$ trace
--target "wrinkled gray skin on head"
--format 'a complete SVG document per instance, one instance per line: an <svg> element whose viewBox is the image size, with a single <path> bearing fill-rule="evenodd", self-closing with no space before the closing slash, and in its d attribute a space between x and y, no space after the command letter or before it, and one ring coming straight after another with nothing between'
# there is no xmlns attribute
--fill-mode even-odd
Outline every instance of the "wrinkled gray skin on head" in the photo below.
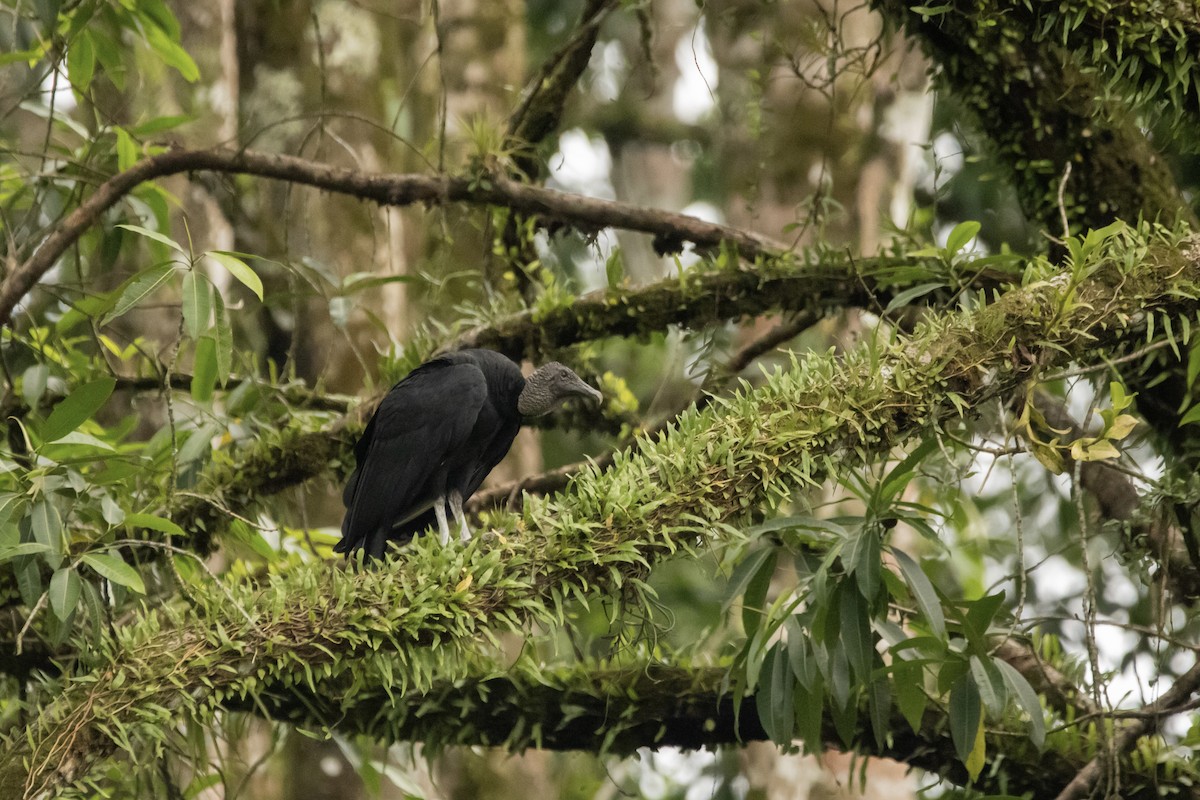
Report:
<svg viewBox="0 0 1200 800"><path fill-rule="evenodd" d="M570 369L558 362L550 362L538 369L526 379L526 384L518 398L517 409L522 416L535 417L548 413L565 400L578 396L590 398L599 404L603 399L602 393L587 384Z"/></svg>

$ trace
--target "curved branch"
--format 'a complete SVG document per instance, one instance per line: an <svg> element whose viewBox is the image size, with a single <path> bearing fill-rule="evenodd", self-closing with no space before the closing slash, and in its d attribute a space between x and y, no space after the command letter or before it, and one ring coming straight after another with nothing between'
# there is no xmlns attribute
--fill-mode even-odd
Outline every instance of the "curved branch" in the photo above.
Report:
<svg viewBox="0 0 1200 800"><path fill-rule="evenodd" d="M407 174L370 174L286 155L222 148L205 150L173 150L147 158L104 182L44 239L29 258L9 274L0 286L0 326L10 324L13 309L79 237L142 182L180 173L203 171L252 175L291 182L393 206L404 206L418 203L500 205L552 222L590 231L611 227L643 232L678 248L685 240L709 249L726 242L736 247L743 257L753 260L785 252L789 248L752 232L706 222L691 216L527 185L494 174L460 177Z"/></svg>

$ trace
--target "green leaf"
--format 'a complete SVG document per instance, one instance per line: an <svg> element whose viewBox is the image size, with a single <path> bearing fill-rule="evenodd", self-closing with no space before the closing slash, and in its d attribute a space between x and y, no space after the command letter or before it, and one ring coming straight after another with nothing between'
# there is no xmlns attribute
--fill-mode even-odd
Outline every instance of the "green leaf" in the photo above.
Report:
<svg viewBox="0 0 1200 800"><path fill-rule="evenodd" d="M43 586L41 574L41 562L29 556L18 557L13 567L17 580L18 590L25 605L32 607L38 603L43 592Z"/></svg>
<svg viewBox="0 0 1200 800"><path fill-rule="evenodd" d="M38 542L27 542L0 548L0 564L18 557L49 552L51 549L48 545Z"/></svg>
<svg viewBox="0 0 1200 800"><path fill-rule="evenodd" d="M182 308L185 328L191 338L197 340L209 329L212 313L214 288L205 275L193 268L185 274L182 286Z"/></svg>
<svg viewBox="0 0 1200 800"><path fill-rule="evenodd" d="M234 253L227 251L209 251L206 255L226 269L231 275L248 288L262 301L263 297L263 284L256 272Z"/></svg>
<svg viewBox="0 0 1200 800"><path fill-rule="evenodd" d="M946 634L944 614L935 589L922 568L905 552L893 546L891 551L909 588L912 592L921 612L930 626L930 630L940 638L944 638Z"/></svg>
<svg viewBox="0 0 1200 800"><path fill-rule="evenodd" d="M203 335L196 342L193 366L193 372L190 387L191 396L199 403L207 403L211 400L218 373L217 356L217 346L213 337L209 335Z"/></svg>
<svg viewBox="0 0 1200 800"><path fill-rule="evenodd" d="M214 292L213 296L214 304L214 327L211 333L215 343L215 350L217 373L217 379L223 387L228 383L232 368L232 355L233 349L232 332L224 301L219 292Z"/></svg>
<svg viewBox="0 0 1200 800"><path fill-rule="evenodd" d="M80 597L81 589L81 583L77 570L67 567L58 569L51 578L49 589L49 598L51 607L54 613L60 620L65 621L75 609Z"/></svg>
<svg viewBox="0 0 1200 800"><path fill-rule="evenodd" d="M890 687L886 678L876 678L870 682L868 694L868 708L872 730L877 747L882 751L889 737L890 729L890 719L892 703Z"/></svg>
<svg viewBox="0 0 1200 800"><path fill-rule="evenodd" d="M87 553L82 556L82 561L92 568L102 577L111 582L128 588L140 594L145 594L145 587L142 579L138 572L124 562L114 550L106 553Z"/></svg>
<svg viewBox="0 0 1200 800"><path fill-rule="evenodd" d="M130 168L137 162L139 153L139 147L132 137L122 128L118 126L115 130L117 141L118 169L124 171Z"/></svg>
<svg viewBox="0 0 1200 800"><path fill-rule="evenodd" d="M116 227L126 230L150 239L175 250L186 257L188 253L180 244L167 236L158 232L150 230L140 226L129 224L118 224Z"/></svg>
<svg viewBox="0 0 1200 800"><path fill-rule="evenodd" d="M67 51L67 68L69 80L76 91L85 95L91 84L94 73L96 58L94 43L88 32L85 28L70 41Z"/></svg>
<svg viewBox="0 0 1200 800"><path fill-rule="evenodd" d="M113 309L106 314L100 321L100 325L106 325L115 319L123 315L138 305L160 288L177 271L171 263L156 265L141 272L129 281L122 292Z"/></svg>
<svg viewBox="0 0 1200 800"><path fill-rule="evenodd" d="M1040 750L1044 747L1046 734L1044 713L1038 696L1023 675L1011 665L1000 659L994 659L994 665L1002 675L1008 687L1016 696L1018 703L1028 716L1030 720L1030 741Z"/></svg>
<svg viewBox="0 0 1200 800"><path fill-rule="evenodd" d="M982 701L990 713L996 716L1002 714L1007 701L1007 694L1003 676L996 667L991 657L972 654L969 659L970 671L980 695Z"/></svg>
<svg viewBox="0 0 1200 800"><path fill-rule="evenodd" d="M1191 407L1191 409L1180 419L1179 426L1181 427L1184 425L1200 422L1200 403Z"/></svg>
<svg viewBox="0 0 1200 800"><path fill-rule="evenodd" d="M818 672L812 686L807 688L801 684L794 685L794 706L795 732L802 740L809 753L822 753L824 741L822 729L825 705L824 688L823 680Z"/></svg>
<svg viewBox="0 0 1200 800"><path fill-rule="evenodd" d="M36 407L46 389L49 377L49 367L45 364L39 363L28 367L24 372L22 378L22 397L28 406Z"/></svg>
<svg viewBox="0 0 1200 800"><path fill-rule="evenodd" d="M125 524L131 529L143 528L157 531L180 537L184 536L184 530L171 520L156 515L144 513L130 513L125 516Z"/></svg>
<svg viewBox="0 0 1200 800"><path fill-rule="evenodd" d="M936 437L930 436L925 439L902 460L893 467L878 485L876 505L891 504L893 499L899 496L912 479L918 466L924 459L938 448L938 441Z"/></svg>
<svg viewBox="0 0 1200 800"><path fill-rule="evenodd" d="M965 631L969 640L976 652L983 653L988 652L987 632L1002 604L1006 594L1002 591L988 595L966 604L968 608L965 620Z"/></svg>
<svg viewBox="0 0 1200 800"><path fill-rule="evenodd" d="M56 405L41 427L41 434L44 442L52 442L73 431L102 407L111 395L116 383L115 378L105 377L88 383L76 388L66 398Z"/></svg>
<svg viewBox="0 0 1200 800"><path fill-rule="evenodd" d="M924 685L924 664L912 662L899 658L894 658L892 665L897 704L901 713L914 732L920 731L928 701Z"/></svg>
<svg viewBox="0 0 1200 800"><path fill-rule="evenodd" d="M797 616L793 615L788 617L784 624L786 635L788 658L795 676L802 686L811 687L819 675L814 655L810 651L808 639Z"/></svg>
<svg viewBox="0 0 1200 800"><path fill-rule="evenodd" d="M150 47L167 65L176 69L184 79L191 83L199 79L199 70L193 59L180 45L173 41L165 31L154 25L149 25L144 28L146 40Z"/></svg>
<svg viewBox="0 0 1200 800"><path fill-rule="evenodd" d="M795 712L793 696L795 681L790 668L787 655L783 652L782 645L777 643L768 652L764 660L761 674L768 676L766 681L760 681L755 697L759 717L770 739L779 744L791 743L794 733Z"/></svg>
<svg viewBox="0 0 1200 800"><path fill-rule="evenodd" d="M194 117L187 115L172 115L153 118L129 129L131 134L143 138L161 133L192 121Z"/></svg>
<svg viewBox="0 0 1200 800"><path fill-rule="evenodd" d="M969 220L960 223L952 230L947 239L946 249L951 255L956 254L975 238L981 228L981 224L977 221Z"/></svg>
<svg viewBox="0 0 1200 800"><path fill-rule="evenodd" d="M854 676L861 681L867 680L870 675L874 651L867 604L859 594L856 585L846 582L841 585L841 601L839 605L841 617L840 622L841 643Z"/></svg>
<svg viewBox="0 0 1200 800"><path fill-rule="evenodd" d="M722 606L722 613L728 610L734 601L744 593L750 581L768 559L776 555L775 547L762 547L753 551L737 564L733 570L726 591Z"/></svg>
<svg viewBox="0 0 1200 800"><path fill-rule="evenodd" d="M963 675L955 684L950 693L949 714L952 738L959 759L965 764L974 751L982 717L982 706L977 688L968 675Z"/></svg>
<svg viewBox="0 0 1200 800"><path fill-rule="evenodd" d="M753 639L765 617L766 596L776 567L778 554L776 548L768 548L769 556L750 577L743 598L742 616L744 629L748 638Z"/></svg>
<svg viewBox="0 0 1200 800"><path fill-rule="evenodd" d="M61 564L63 557L63 546L62 535L63 529L61 517L53 502L48 497L44 497L32 505L29 512L30 518L30 528L35 541L46 546L48 550L45 561L53 568L57 568Z"/></svg>
<svg viewBox="0 0 1200 800"><path fill-rule="evenodd" d="M914 300L946 286L945 282L931 282L912 286L896 294L888 304L885 309L885 313L907 306Z"/></svg>

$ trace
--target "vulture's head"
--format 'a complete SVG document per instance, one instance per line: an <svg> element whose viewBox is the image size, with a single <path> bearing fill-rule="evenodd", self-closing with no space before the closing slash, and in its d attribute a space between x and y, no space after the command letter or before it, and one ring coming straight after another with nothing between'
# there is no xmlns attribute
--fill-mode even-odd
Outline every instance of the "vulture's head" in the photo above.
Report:
<svg viewBox="0 0 1200 800"><path fill-rule="evenodd" d="M522 416L531 417L543 415L552 410L564 401L577 396L590 398L599 404L603 399L603 395L597 390L587 384L569 368L557 362L551 362L538 369L526 379L526 384L518 398L517 409Z"/></svg>

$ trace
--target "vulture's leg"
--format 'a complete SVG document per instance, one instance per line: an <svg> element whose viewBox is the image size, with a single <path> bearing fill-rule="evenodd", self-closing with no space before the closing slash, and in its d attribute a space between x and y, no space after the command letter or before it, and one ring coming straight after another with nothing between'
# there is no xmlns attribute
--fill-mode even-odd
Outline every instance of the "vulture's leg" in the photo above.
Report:
<svg viewBox="0 0 1200 800"><path fill-rule="evenodd" d="M439 529L439 542L444 547L448 545L450 532L446 512L446 497L440 496L435 499L434 506L434 510Z"/></svg>
<svg viewBox="0 0 1200 800"><path fill-rule="evenodd" d="M455 520L459 523L460 527L459 535L462 542L468 542L473 538L463 510L463 499L460 493L456 490L452 490L449 494L449 505Z"/></svg>

